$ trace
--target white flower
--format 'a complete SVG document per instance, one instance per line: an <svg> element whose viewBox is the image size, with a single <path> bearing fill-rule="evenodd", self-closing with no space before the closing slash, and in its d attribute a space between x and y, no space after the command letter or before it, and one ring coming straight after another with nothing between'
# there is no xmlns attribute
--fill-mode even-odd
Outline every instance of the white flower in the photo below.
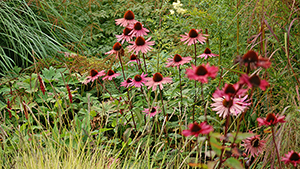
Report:
<svg viewBox="0 0 300 169"><path fill-rule="evenodd" d="M172 15L176 12L174 10L170 10L170 12Z"/></svg>

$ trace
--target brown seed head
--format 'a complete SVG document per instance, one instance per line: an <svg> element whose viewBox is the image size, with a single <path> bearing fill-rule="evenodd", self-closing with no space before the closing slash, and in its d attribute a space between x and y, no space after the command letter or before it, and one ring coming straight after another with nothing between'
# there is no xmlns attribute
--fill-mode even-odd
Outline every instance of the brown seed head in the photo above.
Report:
<svg viewBox="0 0 300 169"><path fill-rule="evenodd" d="M126 11L126 13L124 14L124 18L127 20L133 20L135 18L134 13L130 10Z"/></svg>
<svg viewBox="0 0 300 169"><path fill-rule="evenodd" d="M173 59L175 63L176 62L180 62L182 59L182 58L179 54L175 54Z"/></svg>
<svg viewBox="0 0 300 169"><path fill-rule="evenodd" d="M114 71L110 69L107 73L108 76L110 76L114 75L115 72Z"/></svg>
<svg viewBox="0 0 300 169"><path fill-rule="evenodd" d="M130 57L130 60L136 60L137 58L138 57L134 54L133 53Z"/></svg>
<svg viewBox="0 0 300 169"><path fill-rule="evenodd" d="M98 73L98 71L94 69L91 69L90 71L90 75L91 77L95 77Z"/></svg>
<svg viewBox="0 0 300 169"><path fill-rule="evenodd" d="M159 73L155 73L153 76L153 81L155 82L159 82L163 80L163 76Z"/></svg>
<svg viewBox="0 0 300 169"><path fill-rule="evenodd" d="M134 25L134 29L137 30L141 30L143 27L141 23L140 22L136 22Z"/></svg>
<svg viewBox="0 0 300 169"><path fill-rule="evenodd" d="M123 33L124 35L128 35L132 30L132 29L126 27L125 29L124 27Z"/></svg>
<svg viewBox="0 0 300 169"><path fill-rule="evenodd" d="M259 147L260 144L259 143L260 140L259 139L255 137L256 138L253 138L250 142L252 147Z"/></svg>
<svg viewBox="0 0 300 169"><path fill-rule="evenodd" d="M208 48L206 48L204 52L206 54L211 54L211 50Z"/></svg>
<svg viewBox="0 0 300 169"><path fill-rule="evenodd" d="M143 78L139 75L135 75L134 80L138 82L140 82L142 79Z"/></svg>
<svg viewBox="0 0 300 169"><path fill-rule="evenodd" d="M196 70L196 74L199 76L203 76L207 74L208 72L206 68L203 66L201 65L197 67Z"/></svg>
<svg viewBox="0 0 300 169"><path fill-rule="evenodd" d="M252 85L258 87L259 86L261 82L259 77L256 75L252 75L254 76L251 76L249 80Z"/></svg>
<svg viewBox="0 0 300 169"><path fill-rule="evenodd" d="M198 36L198 32L194 29L191 29L188 34L190 38L194 38Z"/></svg>
<svg viewBox="0 0 300 169"><path fill-rule="evenodd" d="M251 50L247 52L243 57L243 62L246 63L254 63L258 61L258 56L256 52Z"/></svg>
<svg viewBox="0 0 300 169"><path fill-rule="evenodd" d="M137 46L143 46L145 43L145 39L142 37L140 36L136 38L135 42Z"/></svg>
<svg viewBox="0 0 300 169"><path fill-rule="evenodd" d="M232 84L231 84L227 85L227 87L225 89L225 93L228 94L235 94L236 90Z"/></svg>
<svg viewBox="0 0 300 169"><path fill-rule="evenodd" d="M118 51L122 48L122 45L118 42L116 42L113 46L113 50Z"/></svg>
<svg viewBox="0 0 300 169"><path fill-rule="evenodd" d="M201 128L199 124L195 122L194 123L191 128L192 133L193 132L197 132L201 130Z"/></svg>
<svg viewBox="0 0 300 169"><path fill-rule="evenodd" d="M291 155L289 160L293 161L297 161L300 160L300 157L298 153L295 152L294 151Z"/></svg>
<svg viewBox="0 0 300 169"><path fill-rule="evenodd" d="M271 123L275 122L277 118L276 117L274 113L269 113L266 118L266 121L270 123Z"/></svg>

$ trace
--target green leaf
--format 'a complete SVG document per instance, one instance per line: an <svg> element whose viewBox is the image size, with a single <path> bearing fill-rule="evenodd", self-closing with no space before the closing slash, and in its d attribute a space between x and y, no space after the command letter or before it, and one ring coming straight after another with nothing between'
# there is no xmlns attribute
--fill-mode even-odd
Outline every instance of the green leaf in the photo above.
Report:
<svg viewBox="0 0 300 169"><path fill-rule="evenodd" d="M224 164L229 167L231 168L238 169L243 169L243 167L240 162L236 159L232 157L231 157L227 159Z"/></svg>
<svg viewBox="0 0 300 169"><path fill-rule="evenodd" d="M91 116L94 117L98 114L97 113L95 110L91 110L90 113Z"/></svg>
<svg viewBox="0 0 300 169"><path fill-rule="evenodd" d="M210 141L213 151L215 151L218 156L222 155L221 154L222 144L219 142L218 142L216 138L212 137L211 136Z"/></svg>

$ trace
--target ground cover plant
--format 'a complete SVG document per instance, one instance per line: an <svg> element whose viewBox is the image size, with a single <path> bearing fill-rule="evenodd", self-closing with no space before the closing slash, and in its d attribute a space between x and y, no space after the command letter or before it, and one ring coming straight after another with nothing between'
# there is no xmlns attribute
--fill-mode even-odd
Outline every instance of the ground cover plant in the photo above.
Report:
<svg viewBox="0 0 300 169"><path fill-rule="evenodd" d="M1 2L1 22L3 26L0 36L5 37L1 45L2 75L0 82L0 121L1 157L0 164L5 168L251 168L296 168L300 166L299 123L300 100L299 89L299 41L299 3L295 1L279 1L275 0L255 1L151 1L119 1L121 2L87 0L83 1L31 1ZM8 17L19 21L7 26ZM16 18L25 18L26 23Z"/></svg>

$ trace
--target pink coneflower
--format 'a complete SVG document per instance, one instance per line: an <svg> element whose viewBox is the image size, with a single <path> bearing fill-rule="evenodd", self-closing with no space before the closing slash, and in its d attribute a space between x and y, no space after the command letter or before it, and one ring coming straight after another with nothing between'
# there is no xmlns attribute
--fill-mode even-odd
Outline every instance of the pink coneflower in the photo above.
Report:
<svg viewBox="0 0 300 169"><path fill-rule="evenodd" d="M263 152L264 147L266 142L265 140L260 140L260 135L255 135L257 136L250 137L244 140L243 139L244 145L245 149L246 147L246 152L249 154L247 155L252 154L250 155L254 157L257 156L262 152Z"/></svg>
<svg viewBox="0 0 300 169"><path fill-rule="evenodd" d="M242 74L240 78L240 79L239 83L242 84L247 84L249 88L258 87L262 90L264 91L269 84L266 80L261 80L258 75L253 75L250 77L246 74Z"/></svg>
<svg viewBox="0 0 300 169"><path fill-rule="evenodd" d="M149 107L149 109L145 108L144 111L141 112L143 112L147 115L151 117L153 117L157 114L161 112L162 111L157 110L160 108L157 106L152 108L151 107L151 111Z"/></svg>
<svg viewBox="0 0 300 169"><path fill-rule="evenodd" d="M122 75L118 73L115 73L114 71L110 69L110 71L109 69L106 76L101 79L104 80L106 79L111 80L116 77Z"/></svg>
<svg viewBox="0 0 300 169"><path fill-rule="evenodd" d="M206 122L203 122L199 124L196 122L189 124L189 130L183 130L182 133L185 137L194 135L196 137L200 134L207 134L214 130L212 126L206 124Z"/></svg>
<svg viewBox="0 0 300 169"><path fill-rule="evenodd" d="M109 54L109 55L113 54L117 54L119 51L120 53L123 49L122 45L118 42L117 42L113 45L113 49L110 51L105 53L105 54ZM117 58L119 57L116 55L116 59Z"/></svg>
<svg viewBox="0 0 300 169"><path fill-rule="evenodd" d="M273 126L277 124L278 123L284 123L287 121L284 121L285 116L279 116L279 114L275 115L274 113L269 113L266 118L257 118L258 124L259 122L259 126L266 125L264 126L268 126L272 125Z"/></svg>
<svg viewBox="0 0 300 169"><path fill-rule="evenodd" d="M208 81L207 77L215 78L217 74L218 68L214 66L209 67L209 63L208 63L205 65L203 64L197 67L194 65L192 65L192 69L186 69L186 73L189 79L196 80L203 83L207 83Z"/></svg>
<svg viewBox="0 0 300 169"><path fill-rule="evenodd" d="M164 77L159 73L155 73L152 78L150 77L146 78L147 82L145 83L146 87L147 85L149 90L152 86L152 91L155 91L158 84L160 87L160 89L163 89L163 85L162 84L168 83L172 83L172 78L168 77Z"/></svg>
<svg viewBox="0 0 300 169"><path fill-rule="evenodd" d="M210 105L214 108L211 109L218 112L215 114L219 114L219 116L225 118L229 115L229 111L230 111L230 115L232 115L236 116L242 112L246 109L247 109L247 106L250 105L246 100L247 99L247 95L241 98L234 98L229 100L225 99L225 95L224 97L214 97L211 99L215 102Z"/></svg>
<svg viewBox="0 0 300 169"><path fill-rule="evenodd" d="M134 14L131 10L127 10L129 11L126 11L123 18L118 19L114 20L116 21L116 25L120 25L124 27L129 26L127 25L131 25L137 22L134 18L135 18Z"/></svg>
<svg viewBox="0 0 300 169"><path fill-rule="evenodd" d="M122 82L121 81L121 85L119 85L127 88L131 86L132 86L132 78L128 78Z"/></svg>
<svg viewBox="0 0 300 169"><path fill-rule="evenodd" d="M209 57L211 57L220 56L218 54L214 54L210 52L212 51L208 48L206 48L203 54L202 54L196 57L200 57L206 59Z"/></svg>
<svg viewBox="0 0 300 169"><path fill-rule="evenodd" d="M137 55L133 54L131 54L130 59L130 60L127 64L134 62L138 64L140 63L138 58Z"/></svg>
<svg viewBox="0 0 300 169"><path fill-rule="evenodd" d="M235 95L240 96L244 96L246 94L247 90L248 89L243 89L239 88L239 85L241 85L237 83L233 85L231 84L225 84L225 87L221 90L217 88L218 89L214 92L213 97L218 98L216 97L221 97L225 96L225 99L228 100Z"/></svg>
<svg viewBox="0 0 300 169"><path fill-rule="evenodd" d="M182 37L181 40L181 41L185 41L184 44L188 43L188 47L189 46L198 42L196 41L199 41L199 43L204 44L204 43L206 39L207 38L203 36L209 36L205 34L203 34L201 29L192 29L188 32L190 33L184 33L187 35L179 35Z"/></svg>
<svg viewBox="0 0 300 169"><path fill-rule="evenodd" d="M135 75L132 82L132 86L138 87L139 88L144 85L144 83L148 82L147 81L146 78L147 74L142 73L141 75Z"/></svg>
<svg viewBox="0 0 300 169"><path fill-rule="evenodd" d="M117 41L119 41L120 43L120 40L122 45L125 41L125 39L127 43L128 42L132 40L133 36L128 34L133 30L127 27L125 29L124 27L123 33L120 35L116 35Z"/></svg>
<svg viewBox="0 0 300 169"><path fill-rule="evenodd" d="M97 79L99 79L97 78L105 75L105 71L103 70L99 72L97 70L93 69L92 69L90 71L90 76L86 77L88 78L82 83L86 84L90 82L92 82Z"/></svg>
<svg viewBox="0 0 300 169"><path fill-rule="evenodd" d="M296 164L300 164L300 153L297 153L292 150L293 151L287 152L289 153L284 155L286 156L281 158L283 159L280 161L284 161L285 164L291 163L295 167L298 165Z"/></svg>
<svg viewBox="0 0 300 169"><path fill-rule="evenodd" d="M241 64L242 63L246 66L248 66L250 63L250 68L253 69L257 67L261 67L266 68L270 67L271 63L269 60L269 59L261 57L262 56L258 56L257 52L253 51L254 50L250 50L245 54L244 54L241 60Z"/></svg>
<svg viewBox="0 0 300 169"><path fill-rule="evenodd" d="M182 57L178 54L175 54L173 58L174 59L170 58L166 59L168 60L168 62L166 66L167 67L173 67L177 66L178 69L180 67L178 66L185 64L185 63L189 63L192 59L191 57Z"/></svg>
<svg viewBox="0 0 300 169"><path fill-rule="evenodd" d="M149 32L149 30L143 27L142 23L138 22L137 22L133 25L127 26L131 29L133 30L128 34L133 36L135 37L144 36L148 35L147 34L147 32Z"/></svg>
<svg viewBox="0 0 300 169"><path fill-rule="evenodd" d="M151 37L146 40L142 37L141 36L137 37L135 41L128 42L134 45L128 46L129 52L132 51L136 53L137 55L140 50L142 53L146 53L152 49L153 48L149 46L155 45L154 44L154 41L150 41L151 39Z"/></svg>

